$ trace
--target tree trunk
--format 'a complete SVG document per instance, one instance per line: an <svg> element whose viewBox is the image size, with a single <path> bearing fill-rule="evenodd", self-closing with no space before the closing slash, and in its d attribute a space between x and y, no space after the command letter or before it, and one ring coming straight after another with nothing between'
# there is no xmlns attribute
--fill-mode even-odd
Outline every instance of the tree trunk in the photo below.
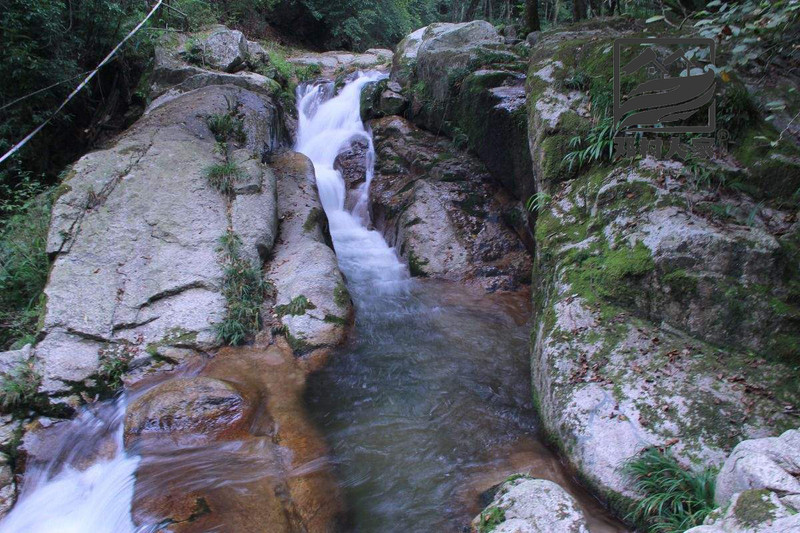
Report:
<svg viewBox="0 0 800 533"><path fill-rule="evenodd" d="M468 6L464 17L464 21L469 21L474 20L475 13L481 0L471 0Z"/></svg>
<svg viewBox="0 0 800 533"><path fill-rule="evenodd" d="M539 16L538 9L538 0L526 0L525 5L525 9L526 25L529 32L535 31L539 31L541 29Z"/></svg>
<svg viewBox="0 0 800 533"><path fill-rule="evenodd" d="M586 18L587 11L586 0L573 0L573 23Z"/></svg>

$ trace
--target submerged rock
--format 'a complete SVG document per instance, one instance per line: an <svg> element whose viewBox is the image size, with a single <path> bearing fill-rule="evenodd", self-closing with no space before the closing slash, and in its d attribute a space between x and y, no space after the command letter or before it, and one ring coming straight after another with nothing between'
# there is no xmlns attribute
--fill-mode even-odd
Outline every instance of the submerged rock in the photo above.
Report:
<svg viewBox="0 0 800 533"><path fill-rule="evenodd" d="M472 522L472 532L492 531L496 533L589 533L587 523L576 501L563 489L557 484L547 480L518 476L500 485L492 502Z"/></svg>
<svg viewBox="0 0 800 533"><path fill-rule="evenodd" d="M236 438L245 430L251 416L252 404L233 384L221 380L204 377L172 379L154 387L133 401L128 408L125 417L125 442L128 447L140 438L161 438L176 444L196 444L204 441Z"/></svg>

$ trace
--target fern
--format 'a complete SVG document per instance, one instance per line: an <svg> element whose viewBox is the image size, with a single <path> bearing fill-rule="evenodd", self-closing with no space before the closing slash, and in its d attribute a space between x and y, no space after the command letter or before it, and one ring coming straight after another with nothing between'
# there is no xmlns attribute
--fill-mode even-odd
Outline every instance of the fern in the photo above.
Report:
<svg viewBox="0 0 800 533"><path fill-rule="evenodd" d="M612 160L614 147L614 139L618 131L612 118L607 117L602 119L590 129L585 139L579 136L572 137L569 142L569 147L577 149L565 154L563 161L569 163L569 171L576 170L592 163Z"/></svg>

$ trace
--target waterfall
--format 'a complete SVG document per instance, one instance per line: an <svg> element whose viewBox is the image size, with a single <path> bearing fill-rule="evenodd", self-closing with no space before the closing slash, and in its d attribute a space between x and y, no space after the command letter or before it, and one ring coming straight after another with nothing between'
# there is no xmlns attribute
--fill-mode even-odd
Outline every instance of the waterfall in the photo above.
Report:
<svg viewBox="0 0 800 533"><path fill-rule="evenodd" d="M320 83L298 87L298 103L299 125L295 149L309 157L314 167L318 193L329 222L330 231L340 268L346 277L357 307L406 292L410 279L406 268L379 232L369 229L369 186L372 179L375 156L371 132L364 128L360 114L360 94L365 85L383 78L386 74L374 73L359 73L356 79L344 86L338 95L333 96L332 83ZM338 154L359 138L365 140L368 145L365 182L358 188L356 205L350 212L345 209L346 186L342 174L333 167Z"/></svg>
<svg viewBox="0 0 800 533"><path fill-rule="evenodd" d="M21 493L16 504L0 525L0 533L81 533L89 531L93 533L132 533L137 530L132 523L130 511L134 492L135 473L140 458L126 454L122 441L125 404L124 398L101 406L93 410L86 407L74 420L62 423L59 447L48 462L28 464ZM97 457L110 447L114 448L108 457ZM86 463L94 463L86 469Z"/></svg>

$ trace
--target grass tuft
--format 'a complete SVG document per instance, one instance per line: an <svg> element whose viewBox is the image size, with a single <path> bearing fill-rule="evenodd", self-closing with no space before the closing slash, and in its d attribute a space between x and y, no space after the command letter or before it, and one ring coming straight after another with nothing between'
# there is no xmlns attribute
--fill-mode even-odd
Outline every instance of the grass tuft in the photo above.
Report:
<svg viewBox="0 0 800 533"><path fill-rule="evenodd" d="M227 314L225 319L216 325L217 335L221 342L231 345L239 345L245 342L247 338L257 333L261 326L261 306L268 293L271 289L271 285L264 279L260 270L252 265L240 255L241 240L234 232L228 231L220 240L220 244L218 248L224 268L223 293L227 303Z"/></svg>
<svg viewBox="0 0 800 533"><path fill-rule="evenodd" d="M636 504L626 519L645 526L647 531L655 533L681 533L691 528L702 524L708 514L715 509L714 496L716 470L708 469L698 472L685 469L669 454L655 448L650 448L625 464L623 471L634 483L634 489L646 496Z"/></svg>
<svg viewBox="0 0 800 533"><path fill-rule="evenodd" d="M243 172L235 162L227 162L220 164L214 164L206 169L206 176L210 185L219 191L223 194L229 195L233 194L235 183L242 178Z"/></svg>
<svg viewBox="0 0 800 533"><path fill-rule="evenodd" d="M230 112L223 114L214 114L207 117L206 121L209 128L217 141L221 143L224 143L231 139L242 145L246 142L246 134L244 130L244 125L242 120L234 116Z"/></svg>

